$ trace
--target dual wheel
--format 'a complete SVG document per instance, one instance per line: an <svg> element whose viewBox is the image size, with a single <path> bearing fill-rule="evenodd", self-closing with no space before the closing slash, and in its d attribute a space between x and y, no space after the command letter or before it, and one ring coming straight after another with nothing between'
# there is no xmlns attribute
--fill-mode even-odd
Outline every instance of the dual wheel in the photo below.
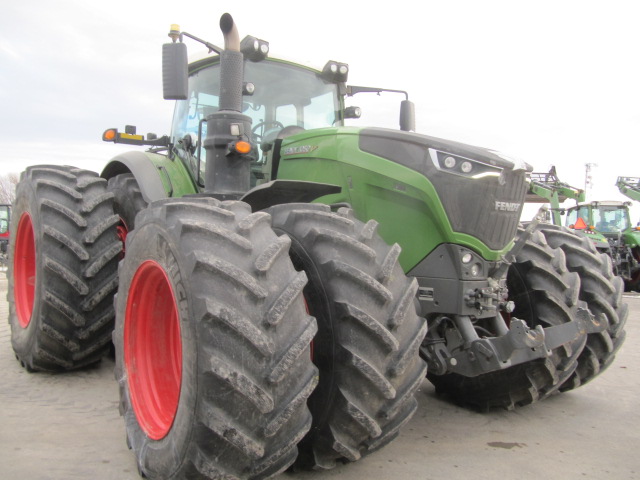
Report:
<svg viewBox="0 0 640 480"><path fill-rule="evenodd" d="M128 235L125 259L121 268L114 338L117 356L116 374L121 388L121 406L128 428L128 440L137 456L140 470L149 477L202 478L225 476L236 478L267 478L294 464L304 467L330 468L338 460L354 461L392 440L417 407L413 396L426 372L416 352L426 328L414 312L414 290L397 263L397 249L390 249L375 234L376 224L361 224L347 211L333 213L326 206L287 205L254 214L245 203L198 199L158 201L136 216L136 228Z"/></svg>

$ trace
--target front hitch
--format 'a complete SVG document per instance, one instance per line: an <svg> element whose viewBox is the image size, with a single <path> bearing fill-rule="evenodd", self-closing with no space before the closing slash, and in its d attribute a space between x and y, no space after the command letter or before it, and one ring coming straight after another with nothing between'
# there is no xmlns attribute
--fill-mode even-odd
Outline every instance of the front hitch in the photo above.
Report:
<svg viewBox="0 0 640 480"><path fill-rule="evenodd" d="M474 377L494 371L501 370L536 359L549 357L554 349L564 345L566 349L581 336L604 331L607 325L606 318L597 318L585 309L579 308L577 317L569 322L544 328L539 325L532 329L522 320L515 318L511 319L508 331L499 337L479 338L469 316L457 316L451 319L455 324L463 339L463 348L451 353L442 339L426 339L421 349L429 365L430 371L437 375L448 373L455 373L468 377Z"/></svg>

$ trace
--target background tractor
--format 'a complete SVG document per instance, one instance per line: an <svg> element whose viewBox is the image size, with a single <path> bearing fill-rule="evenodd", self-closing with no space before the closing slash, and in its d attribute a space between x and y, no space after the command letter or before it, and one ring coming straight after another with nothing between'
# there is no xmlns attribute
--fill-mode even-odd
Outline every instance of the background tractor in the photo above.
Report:
<svg viewBox="0 0 640 480"><path fill-rule="evenodd" d="M8 248L9 236L10 238L9 228L11 216L11 205L0 205L0 266L6 266Z"/></svg>
<svg viewBox="0 0 640 480"><path fill-rule="evenodd" d="M577 234L590 240L598 252L611 256L614 273L623 278L626 290L638 290L640 286L640 226L633 226L630 219L629 202L603 201L585 202L584 191L571 186L559 180L554 167L547 173L531 173L527 201L533 203L549 203L550 217L548 221L555 225L563 225L561 215L567 214L565 225ZM640 198L639 178L619 177L617 183L619 191L635 201ZM568 199L576 199L576 206L562 209L559 204Z"/></svg>
<svg viewBox="0 0 640 480"><path fill-rule="evenodd" d="M594 202L580 203L567 210L566 226L590 239L594 244L597 250L611 256L614 273L623 278L626 290L640 291L640 226L634 226L631 221L629 208L631 202L607 201L592 201Z"/></svg>
<svg viewBox="0 0 640 480"><path fill-rule="evenodd" d="M621 300L622 281L612 275L610 260L567 230L533 221L524 228L518 226L530 169L493 151L414 133L413 103L401 101L400 130L344 126L344 119L357 118L359 109L345 104L355 94L396 90L347 85L349 66L330 60L321 71L267 57L269 44L252 36L241 39L228 13L219 20L226 47L220 48L173 26L163 50L164 97L177 100L170 134L162 137L137 135L135 127L105 130L103 140L151 148L117 155L99 175L71 167L40 166L27 168L17 188L10 245L9 298L13 348L27 370L70 370L98 361L114 339L121 414L141 473L150 478L267 478L289 467L330 468L338 461L354 461L392 441L416 409L415 394L426 375L451 400L479 409L520 406L588 382L610 364L623 340L627 308ZM184 38L202 43L215 54L188 63Z"/></svg>

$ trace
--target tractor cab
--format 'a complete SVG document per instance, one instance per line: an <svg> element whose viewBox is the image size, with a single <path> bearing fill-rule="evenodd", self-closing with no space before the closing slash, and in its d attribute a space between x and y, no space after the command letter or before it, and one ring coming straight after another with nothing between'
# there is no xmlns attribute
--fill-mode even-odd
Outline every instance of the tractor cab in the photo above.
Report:
<svg viewBox="0 0 640 480"><path fill-rule="evenodd" d="M256 149L252 166L252 186L270 180L270 154L276 141L305 130L343 125L344 115L343 100L339 93L338 85L334 79L315 70L277 60L266 59L259 62L245 61L244 74L246 81L241 113L251 118L250 142ZM202 187L204 165L204 151L201 140L207 136L206 117L220 109L220 61L216 55L190 64L187 99L177 101L172 124L171 137L180 157L190 165ZM348 68L343 64L333 63L338 68Z"/></svg>
<svg viewBox="0 0 640 480"><path fill-rule="evenodd" d="M599 232L606 237L616 236L620 233L630 228L631 224L629 215L628 202L604 201L596 202L582 203L568 210L566 221L567 226L574 229L587 229Z"/></svg>

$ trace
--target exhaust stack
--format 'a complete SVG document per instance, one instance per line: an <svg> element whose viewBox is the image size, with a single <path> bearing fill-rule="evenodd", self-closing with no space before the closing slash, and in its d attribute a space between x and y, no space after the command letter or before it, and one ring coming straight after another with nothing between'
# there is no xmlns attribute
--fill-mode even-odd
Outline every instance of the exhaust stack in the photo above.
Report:
<svg viewBox="0 0 640 480"><path fill-rule="evenodd" d="M239 153L232 146L238 141L250 141L252 119L242 113L244 73L244 57L240 49L240 39L237 28L230 14L226 13L220 18L220 27L224 37L224 49L220 55L220 84L219 111L207 116L207 135L203 142L206 154L205 192L222 199L238 199L250 189L250 164L254 154Z"/></svg>

